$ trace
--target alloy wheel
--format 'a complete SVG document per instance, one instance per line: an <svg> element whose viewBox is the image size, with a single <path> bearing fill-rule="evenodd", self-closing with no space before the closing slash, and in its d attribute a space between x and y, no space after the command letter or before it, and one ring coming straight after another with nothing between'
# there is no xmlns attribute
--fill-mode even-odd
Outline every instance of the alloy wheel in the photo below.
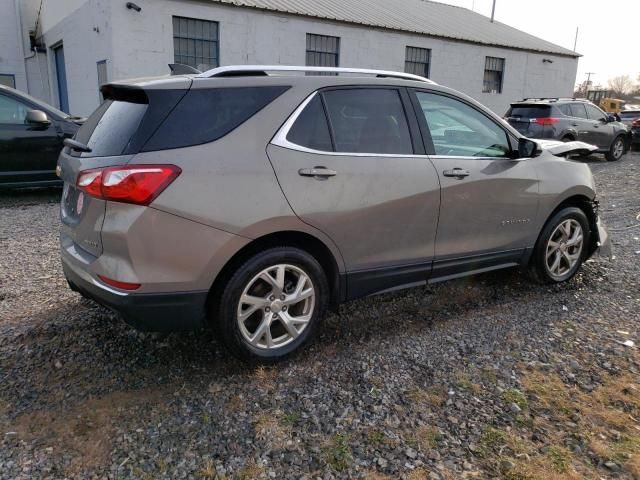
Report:
<svg viewBox="0 0 640 480"><path fill-rule="evenodd" d="M255 275L248 283L241 295L237 309L237 320L240 331L245 341L251 346L261 349L275 349L285 346L299 337L309 324L312 318L316 302L316 291L310 277L299 267L288 264L278 264L267 268Z"/></svg>
<svg viewBox="0 0 640 480"><path fill-rule="evenodd" d="M621 158L624 152L624 144L623 140L619 138L615 143L613 147L613 156L616 160L617 159Z"/></svg>
<svg viewBox="0 0 640 480"><path fill-rule="evenodd" d="M545 264L550 275L555 279L560 279L572 270L580 260L582 255L584 235L581 224L576 219L566 219L559 224L553 231L547 243Z"/></svg>

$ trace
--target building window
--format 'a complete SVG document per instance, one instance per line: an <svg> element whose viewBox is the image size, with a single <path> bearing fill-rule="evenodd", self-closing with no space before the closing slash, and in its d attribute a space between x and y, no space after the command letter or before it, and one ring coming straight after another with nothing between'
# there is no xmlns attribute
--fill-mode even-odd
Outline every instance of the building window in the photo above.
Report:
<svg viewBox="0 0 640 480"><path fill-rule="evenodd" d="M0 74L0 85L4 85L13 88L15 88L15 76L12 74Z"/></svg>
<svg viewBox="0 0 640 480"><path fill-rule="evenodd" d="M310 34L306 34L306 66L339 67L339 47L340 41L339 37Z"/></svg>
<svg viewBox="0 0 640 480"><path fill-rule="evenodd" d="M97 62L97 71L98 85L100 101L102 102L104 99L102 92L100 91L100 87L108 82L107 73L107 67L106 60L102 60Z"/></svg>
<svg viewBox="0 0 640 480"><path fill-rule="evenodd" d="M219 26L218 22L209 21L173 16L173 25L174 61L181 64L189 65L202 71L219 66Z"/></svg>
<svg viewBox="0 0 640 480"><path fill-rule="evenodd" d="M430 70L430 60L431 50L423 48L406 46L405 65L405 72L421 76L428 78Z"/></svg>
<svg viewBox="0 0 640 480"><path fill-rule="evenodd" d="M486 57L485 66L483 88L483 93L502 93L505 58Z"/></svg>

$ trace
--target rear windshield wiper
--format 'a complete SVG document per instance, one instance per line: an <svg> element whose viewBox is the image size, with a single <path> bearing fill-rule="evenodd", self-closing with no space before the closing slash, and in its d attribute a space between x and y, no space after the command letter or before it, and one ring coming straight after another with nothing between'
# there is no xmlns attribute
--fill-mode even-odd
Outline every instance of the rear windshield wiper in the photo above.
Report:
<svg viewBox="0 0 640 480"><path fill-rule="evenodd" d="M90 152L93 150L92 149L88 147L88 146L70 138L66 138L63 143L67 146L76 151L85 152Z"/></svg>

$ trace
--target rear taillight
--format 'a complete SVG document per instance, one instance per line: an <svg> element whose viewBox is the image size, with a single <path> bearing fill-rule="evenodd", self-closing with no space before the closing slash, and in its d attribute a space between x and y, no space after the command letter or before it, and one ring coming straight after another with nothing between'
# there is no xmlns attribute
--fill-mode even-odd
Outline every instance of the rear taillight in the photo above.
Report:
<svg viewBox="0 0 640 480"><path fill-rule="evenodd" d="M143 205L148 205L170 184L180 175L181 169L174 165L127 165L125 166L86 170L79 173L76 184L79 189L92 196L105 200Z"/></svg>
<svg viewBox="0 0 640 480"><path fill-rule="evenodd" d="M560 120L559 118L551 117L544 117L542 118L534 118L530 119L530 123L535 123L541 125L553 125L559 122Z"/></svg>
<svg viewBox="0 0 640 480"><path fill-rule="evenodd" d="M106 284L120 289L127 290L135 290L139 288L142 284L136 283L123 282L116 280L100 275L98 275L99 279Z"/></svg>
<svg viewBox="0 0 640 480"><path fill-rule="evenodd" d="M631 124L632 127L640 127L640 118L636 118L638 119L633 120Z"/></svg>

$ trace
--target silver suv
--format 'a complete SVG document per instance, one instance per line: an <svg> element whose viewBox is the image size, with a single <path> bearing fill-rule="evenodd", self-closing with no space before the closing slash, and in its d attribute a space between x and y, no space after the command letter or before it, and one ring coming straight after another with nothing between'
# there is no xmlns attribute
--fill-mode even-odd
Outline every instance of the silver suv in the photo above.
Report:
<svg viewBox="0 0 640 480"><path fill-rule="evenodd" d="M599 223L592 174L587 166L561 157L596 149L584 143L536 142L525 138L496 115L467 96L423 78L403 73L350 69L245 66L219 68L200 74L112 83L102 88L105 100L60 154L58 172L65 184L61 208L61 248L63 268L71 288L120 313L134 327L162 332L212 326L223 343L239 358L269 362L282 358L313 338L328 307L366 295L513 266L528 267L541 282L567 282L598 247L607 248L607 234Z"/></svg>

